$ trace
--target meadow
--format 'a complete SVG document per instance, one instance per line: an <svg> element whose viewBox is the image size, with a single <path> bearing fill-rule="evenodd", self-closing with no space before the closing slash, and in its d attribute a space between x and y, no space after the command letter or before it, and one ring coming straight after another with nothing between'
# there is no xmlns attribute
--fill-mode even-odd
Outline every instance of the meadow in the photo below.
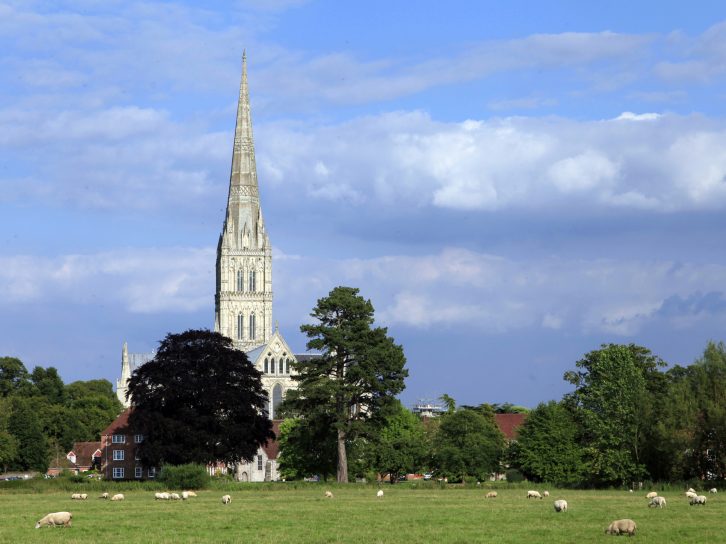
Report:
<svg viewBox="0 0 726 544"><path fill-rule="evenodd" d="M437 486L383 485L384 498L376 498L377 486L352 484L348 486L318 484L296 485L279 483L270 485L230 484L223 489L205 490L189 501L155 501L153 490L122 490L110 484L104 489L112 493L122 491L126 498L122 503L97 499L99 492L80 488L74 491L90 493L87 501L72 501L68 491L51 490L27 492L20 488L9 490L0 486L0 543L62 542L67 543L109 542L136 543L253 543L262 544L304 543L523 543L574 543L607 542L616 537L604 534L604 530L611 520L630 517L638 524L637 542L689 542L722 542L726 527L726 497L711 494L705 507L690 506L682 491L661 491L669 502L664 510L647 508L646 492L563 490L550 489L551 496L542 500L526 499L526 488L499 487L497 499L486 499L487 486L462 488ZM48 512L65 511L73 512L73 527L34 529L35 522ZM569 512L556 514L551 503L559 497L568 500ZM225 492L234 497L230 505L222 505L220 499ZM335 494L333 499L324 499L324 492L329 489Z"/></svg>

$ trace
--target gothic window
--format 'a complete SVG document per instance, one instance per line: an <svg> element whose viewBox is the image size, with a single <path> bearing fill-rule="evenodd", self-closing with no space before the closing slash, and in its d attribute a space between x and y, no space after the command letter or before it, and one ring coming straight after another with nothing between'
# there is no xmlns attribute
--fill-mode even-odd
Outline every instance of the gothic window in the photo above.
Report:
<svg viewBox="0 0 726 544"><path fill-rule="evenodd" d="M265 358L264 363L264 373L268 373L269 371L268 360L269 359Z"/></svg>
<svg viewBox="0 0 726 544"><path fill-rule="evenodd" d="M242 340L243 338L244 324L244 318L242 313L239 313L237 319L237 338L238 340Z"/></svg>
<svg viewBox="0 0 726 544"><path fill-rule="evenodd" d="M282 401L282 386L278 383L273 387L272 394L272 412L270 415L270 419L276 418L276 411L278 407Z"/></svg>
<svg viewBox="0 0 726 544"><path fill-rule="evenodd" d="M270 363L270 373L273 374L275 373L275 359L273 358L271 358Z"/></svg>
<svg viewBox="0 0 726 544"><path fill-rule="evenodd" d="M250 270L248 274L248 291L251 292L256 292L256 273L254 270Z"/></svg>
<svg viewBox="0 0 726 544"><path fill-rule="evenodd" d="M279 360L279 374L283 374L284 369L283 366L283 360L281 357Z"/></svg>
<svg viewBox="0 0 726 544"><path fill-rule="evenodd" d="M251 340L255 340L256 338L256 329L255 316L256 315L252 314L249 317L249 339Z"/></svg>
<svg viewBox="0 0 726 544"><path fill-rule="evenodd" d="M237 291L241 291L240 292L244 290L244 277L243 272L240 268L237 273Z"/></svg>
<svg viewBox="0 0 726 544"><path fill-rule="evenodd" d="M285 373L288 374L290 373L290 360L288 357L286 360L286 366Z"/></svg>

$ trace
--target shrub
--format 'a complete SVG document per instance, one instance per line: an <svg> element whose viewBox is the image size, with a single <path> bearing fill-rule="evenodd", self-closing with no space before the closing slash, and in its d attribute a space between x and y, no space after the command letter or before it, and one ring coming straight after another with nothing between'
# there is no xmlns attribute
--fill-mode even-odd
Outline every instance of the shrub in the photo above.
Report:
<svg viewBox="0 0 726 544"><path fill-rule="evenodd" d="M508 469L505 474L506 480L511 483L518 483L523 481L524 477L520 471L516 469Z"/></svg>
<svg viewBox="0 0 726 544"><path fill-rule="evenodd" d="M167 465L163 467L157 479L165 484L170 488L185 489L201 489L207 487L210 482L210 477L205 466L196 464L186 464L182 465Z"/></svg>

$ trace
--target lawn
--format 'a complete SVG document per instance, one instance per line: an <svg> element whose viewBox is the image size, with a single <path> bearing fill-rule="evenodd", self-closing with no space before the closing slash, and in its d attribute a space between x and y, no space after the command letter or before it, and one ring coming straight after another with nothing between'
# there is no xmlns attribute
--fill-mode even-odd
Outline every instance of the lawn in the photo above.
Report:
<svg viewBox="0 0 726 544"><path fill-rule="evenodd" d="M614 537L603 534L611 520L630 517L638 524L637 542L677 543L723 542L726 529L726 499L711 494L705 507L690 506L682 492L661 492L668 500L667 508L660 510L647 508L646 492L550 490L551 496L542 500L526 499L526 490L499 488L497 499L485 499L488 488L456 488L384 486L385 497L376 499L377 487L364 485L334 486L314 485L298 488L283 484L276 487L242 484L223 491L200 491L198 497L187 501L155 501L153 491L127 491L123 503L98 500L96 491L85 501L73 501L67 492L34 493L4 492L0 486L0 543L62 542L75 543L103 542L136 543L247 543L264 544L301 543L524 543L571 543L608 542ZM64 510L73 512L73 528L34 528L35 522L47 513ZM556 514L551 503L558 498L565 498L569 504L569 512ZM222 505L220 498L227 492L233 497L231 505ZM333 490L334 499L323 498L325 489ZM108 485L108 491L114 493L114 485Z"/></svg>

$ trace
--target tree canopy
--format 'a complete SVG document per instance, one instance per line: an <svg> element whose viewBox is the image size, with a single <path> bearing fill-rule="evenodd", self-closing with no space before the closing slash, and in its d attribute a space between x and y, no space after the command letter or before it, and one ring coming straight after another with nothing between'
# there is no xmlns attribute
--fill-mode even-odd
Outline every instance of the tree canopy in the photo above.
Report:
<svg viewBox="0 0 726 544"><path fill-rule="evenodd" d="M302 360L295 365L298 389L289 391L281 409L289 414L306 418L332 417L332 425L336 432L337 452L337 481L348 482L348 464L346 444L361 433L370 432L382 423L397 394L404 389L404 380L408 374L402 348L389 337L385 328L372 327L374 310L371 302L360 296L358 288L336 287L324 298L319 299L311 314L316 323L302 326L300 330L308 336L307 349L319 352L320 356Z"/></svg>
<svg viewBox="0 0 726 544"><path fill-rule="evenodd" d="M179 334L169 334L161 342L155 358L134 370L127 390L134 406L128 423L135 434L143 434L145 439L138 448L142 462L150 467L165 464L207 463L221 460L231 464L252 459L260 446L275 438L270 421L265 414L267 395L261 386L261 373L252 366L244 352L234 349L231 340L218 333L205 330L189 330Z"/></svg>

